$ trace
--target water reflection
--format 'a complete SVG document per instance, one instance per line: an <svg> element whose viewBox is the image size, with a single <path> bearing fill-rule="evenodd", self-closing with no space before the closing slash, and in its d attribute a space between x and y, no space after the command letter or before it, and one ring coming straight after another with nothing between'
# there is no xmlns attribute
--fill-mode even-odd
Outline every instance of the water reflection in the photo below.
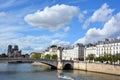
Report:
<svg viewBox="0 0 120 80"><path fill-rule="evenodd" d="M73 73L74 77L77 77L78 80L120 80L120 76L112 75L99 73L90 72L82 71L74 70Z"/></svg>
<svg viewBox="0 0 120 80"><path fill-rule="evenodd" d="M76 70L62 70L64 71L58 70L58 73L62 73L60 72L64 73L64 75L74 78L74 80L120 80L120 76L113 75L98 73L91 72Z"/></svg>
<svg viewBox="0 0 120 80"><path fill-rule="evenodd" d="M120 80L120 76L110 75L97 73L89 72L74 70L43 70L41 66L33 66L30 64L0 64L0 78L3 80L59 80L58 75L58 73L64 73L64 75L70 77L74 78L74 80ZM61 80L63 80L62 78Z"/></svg>

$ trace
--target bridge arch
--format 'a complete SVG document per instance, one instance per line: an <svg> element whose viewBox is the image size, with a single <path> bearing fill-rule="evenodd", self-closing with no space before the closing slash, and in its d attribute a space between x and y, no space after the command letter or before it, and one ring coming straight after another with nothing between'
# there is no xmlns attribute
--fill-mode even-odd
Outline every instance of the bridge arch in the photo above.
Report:
<svg viewBox="0 0 120 80"><path fill-rule="evenodd" d="M40 63L42 63L50 66L52 70L53 69L56 70L57 68L57 67L51 64L43 62Z"/></svg>
<svg viewBox="0 0 120 80"><path fill-rule="evenodd" d="M73 64L69 63L65 63L63 67L63 70L73 70Z"/></svg>

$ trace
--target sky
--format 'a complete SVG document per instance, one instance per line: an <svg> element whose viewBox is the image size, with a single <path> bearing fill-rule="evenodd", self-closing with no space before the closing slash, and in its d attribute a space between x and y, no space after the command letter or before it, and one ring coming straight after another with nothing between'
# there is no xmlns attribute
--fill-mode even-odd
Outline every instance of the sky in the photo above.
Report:
<svg viewBox="0 0 120 80"><path fill-rule="evenodd" d="M9 44L15 46L13 45L18 45L20 49L21 49L23 54L34 52L40 52L44 50L51 45L56 45L60 46L65 47L73 45L77 43L81 43L85 44L90 43L94 43L100 40L104 40L106 38L120 38L120 5L119 7L120 0L0 0L0 54L3 53L7 53L7 47Z"/></svg>

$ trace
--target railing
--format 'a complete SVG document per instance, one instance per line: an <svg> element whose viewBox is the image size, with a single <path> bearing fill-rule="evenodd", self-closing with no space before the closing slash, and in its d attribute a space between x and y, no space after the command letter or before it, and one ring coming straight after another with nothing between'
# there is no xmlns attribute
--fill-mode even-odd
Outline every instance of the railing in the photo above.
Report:
<svg viewBox="0 0 120 80"><path fill-rule="evenodd" d="M19 61L17 60L22 61L26 61L24 60L31 61L52 61L50 62L54 61L58 61L56 60L52 60L40 59L28 58L0 58L0 61L7 61L14 60Z"/></svg>

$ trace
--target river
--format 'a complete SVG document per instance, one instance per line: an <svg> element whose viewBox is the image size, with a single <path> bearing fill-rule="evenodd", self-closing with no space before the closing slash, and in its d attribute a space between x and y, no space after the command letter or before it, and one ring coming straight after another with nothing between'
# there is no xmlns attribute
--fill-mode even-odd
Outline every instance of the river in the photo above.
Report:
<svg viewBox="0 0 120 80"><path fill-rule="evenodd" d="M65 71L49 70L43 70L41 66L32 66L32 65L28 63L20 64L14 64L0 63L0 80L61 80L63 79L58 79L57 74L59 72L63 72L64 74L64 75L74 78L74 80L120 80L120 76L119 76L104 74L89 72L77 70Z"/></svg>

